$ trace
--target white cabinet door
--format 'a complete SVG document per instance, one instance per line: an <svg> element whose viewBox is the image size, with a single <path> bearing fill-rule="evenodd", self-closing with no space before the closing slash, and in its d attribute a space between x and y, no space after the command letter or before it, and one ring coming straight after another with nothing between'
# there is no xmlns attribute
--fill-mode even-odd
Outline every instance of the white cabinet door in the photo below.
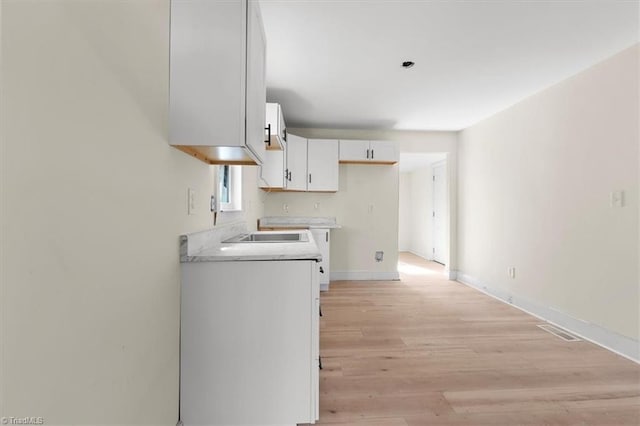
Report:
<svg viewBox="0 0 640 426"><path fill-rule="evenodd" d="M307 171L308 175L307 188L308 191L324 191L331 192L338 191L339 179L339 140L309 139L308 141L307 162Z"/></svg>
<svg viewBox="0 0 640 426"><path fill-rule="evenodd" d="M317 263L313 261L258 261L232 262L195 262L182 264L181 305L181 418L185 425L263 425L308 423L313 422L317 400L318 316L317 308Z"/></svg>
<svg viewBox="0 0 640 426"><path fill-rule="evenodd" d="M377 163L389 164L398 163L399 157L397 146L394 142L388 141L370 141L370 149L369 153L370 161Z"/></svg>
<svg viewBox="0 0 640 426"><path fill-rule="evenodd" d="M368 161L369 140L340 140L339 153L339 162L363 162Z"/></svg>
<svg viewBox="0 0 640 426"><path fill-rule="evenodd" d="M171 4L169 137L171 145L213 145L223 141L228 145L245 145L245 64L246 2L213 2L206 0L172 0Z"/></svg>
<svg viewBox="0 0 640 426"><path fill-rule="evenodd" d="M322 269L319 276L320 283L325 289L328 287L330 280L330 229L311 229L313 237L322 255L322 260L318 265Z"/></svg>
<svg viewBox="0 0 640 426"><path fill-rule="evenodd" d="M315 274L312 274L312 284L311 282L312 297L314 301L312 313L311 348L312 355L311 359L311 417L314 421L319 419L319 378L320 356L319 344L320 342L320 287L318 273L318 268L316 265Z"/></svg>
<svg viewBox="0 0 640 426"><path fill-rule="evenodd" d="M286 189L296 191L307 191L307 139L294 135L289 134L288 137L286 153L287 161L287 174Z"/></svg>
<svg viewBox="0 0 640 426"><path fill-rule="evenodd" d="M286 141L286 129L281 105L276 103L266 103L266 120L267 140L268 140L266 148L268 150L281 150Z"/></svg>
<svg viewBox="0 0 640 426"><path fill-rule="evenodd" d="M248 0L248 9L247 65L246 122L246 142L248 147L261 162L265 151L265 138L264 123L266 103L266 42L258 0Z"/></svg>

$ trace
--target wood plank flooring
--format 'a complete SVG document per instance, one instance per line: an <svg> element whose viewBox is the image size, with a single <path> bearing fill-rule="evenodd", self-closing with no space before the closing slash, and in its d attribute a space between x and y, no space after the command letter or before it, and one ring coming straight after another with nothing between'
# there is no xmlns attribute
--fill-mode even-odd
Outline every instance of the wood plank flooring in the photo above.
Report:
<svg viewBox="0 0 640 426"><path fill-rule="evenodd" d="M329 292L322 294L321 353L324 368L320 375L320 425L414 426L435 425L640 425L640 366L589 342L566 342L536 327L542 321L456 282L445 280L441 266L407 253L401 253L401 282L332 282Z"/></svg>

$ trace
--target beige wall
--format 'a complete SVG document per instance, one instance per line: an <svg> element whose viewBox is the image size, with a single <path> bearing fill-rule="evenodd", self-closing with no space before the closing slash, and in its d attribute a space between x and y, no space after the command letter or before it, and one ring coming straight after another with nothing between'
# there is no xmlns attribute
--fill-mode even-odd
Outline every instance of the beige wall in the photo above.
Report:
<svg viewBox="0 0 640 426"><path fill-rule="evenodd" d="M459 268L462 272L499 290L637 340L639 335L638 214L638 118L638 45L629 49L502 112L462 132L459 144ZM625 207L611 208L609 202L610 191L625 190ZM509 266L516 266L516 280L509 279L506 272Z"/></svg>
<svg viewBox="0 0 640 426"><path fill-rule="evenodd" d="M331 194L323 193L268 193L265 199L265 216L324 216L335 217L342 228L331 232L331 274L339 273L378 274L388 275L397 273L398 243L398 184L399 174L397 165L340 165L339 191ZM377 250L384 250L384 260L376 263L374 255ZM289 211L283 211L283 204L287 204ZM320 206L315 209L316 202Z"/></svg>
<svg viewBox="0 0 640 426"><path fill-rule="evenodd" d="M372 271L376 272L395 273L397 269L399 199L399 174L397 165L392 167L386 166L340 165L340 190L334 194L294 193L272 193L265 196L265 215L287 215L336 216L338 220L346 228L333 233L331 266L333 271L349 272ZM397 143L399 152L444 152L454 164L456 160L456 150L457 136L455 132L434 132L379 130L341 129L304 129L290 128L288 132L309 138L380 140L389 140ZM374 262L373 253L377 250L385 250L385 262L379 263ZM451 190L455 192L455 167L450 170ZM284 212L281 206L285 203L289 205L289 212ZM320 209L314 209L315 200L320 200ZM374 205L374 214L367 213L370 205ZM450 231L455 233L455 226Z"/></svg>
<svg viewBox="0 0 640 426"><path fill-rule="evenodd" d="M179 288L178 235L212 226L208 200L213 188L214 169L168 146L167 137L169 26L169 1L2 1L2 198L0 290L1 327L0 416L43 416L46 424L134 424L175 425L178 410ZM187 187L197 190L197 214L187 216ZM261 202L252 203L249 217L261 216ZM255 183L255 168L245 173Z"/></svg>
<svg viewBox="0 0 640 426"><path fill-rule="evenodd" d="M304 193L268 193L264 199L264 215L276 215L335 216L343 228L332 233L331 251L331 262L332 272L366 273L396 274L397 269L399 197L399 177L398 166L370 165L340 165L340 188L336 194ZM455 132L433 132L347 129L311 129L289 128L290 133L309 138L378 140L387 140L397 142L399 152L445 152L455 160L455 154L457 137ZM379 263L374 261L374 252L382 249L385 253L385 260ZM283 210L283 203L288 205L288 212ZM314 208L317 201L320 208Z"/></svg>

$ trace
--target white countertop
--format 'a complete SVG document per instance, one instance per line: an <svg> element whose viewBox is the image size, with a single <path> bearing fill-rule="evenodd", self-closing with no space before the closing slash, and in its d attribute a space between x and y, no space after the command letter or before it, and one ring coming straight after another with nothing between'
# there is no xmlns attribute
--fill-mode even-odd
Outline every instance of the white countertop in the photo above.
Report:
<svg viewBox="0 0 640 426"><path fill-rule="evenodd" d="M289 228L306 228L311 229L315 228L328 229L340 228L342 226L338 224L337 225L335 217L307 217L285 216L274 216L270 217L264 217L259 219L259 227L266 227Z"/></svg>
<svg viewBox="0 0 640 426"><path fill-rule="evenodd" d="M223 243L222 241L239 234L246 233L246 229L236 227L228 229L214 229L181 236L180 259L181 263L198 262L244 261L312 260L321 261L322 257L310 231L305 230L295 231L263 231L260 233L293 233L306 232L309 241L301 242L253 242Z"/></svg>

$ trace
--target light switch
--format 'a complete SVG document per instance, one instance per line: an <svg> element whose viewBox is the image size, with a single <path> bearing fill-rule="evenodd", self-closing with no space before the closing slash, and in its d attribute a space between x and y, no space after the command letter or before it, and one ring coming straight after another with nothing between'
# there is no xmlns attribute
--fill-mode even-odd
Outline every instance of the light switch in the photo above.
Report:
<svg viewBox="0 0 640 426"><path fill-rule="evenodd" d="M624 191L612 191L610 194L610 206L613 208L620 208L624 206Z"/></svg>
<svg viewBox="0 0 640 426"><path fill-rule="evenodd" d="M196 208L195 197L195 190L191 188L188 188L188 195L187 199L188 209L188 215L194 215L195 213Z"/></svg>

